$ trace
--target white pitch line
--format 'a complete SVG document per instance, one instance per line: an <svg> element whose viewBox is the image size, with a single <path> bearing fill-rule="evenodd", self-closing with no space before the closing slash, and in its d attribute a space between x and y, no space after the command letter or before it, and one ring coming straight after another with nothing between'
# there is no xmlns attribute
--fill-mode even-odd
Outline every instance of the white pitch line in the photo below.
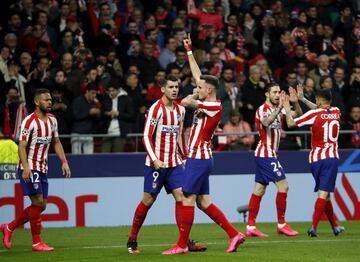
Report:
<svg viewBox="0 0 360 262"><path fill-rule="evenodd" d="M313 241L310 243L332 242L360 242L360 239L316 239L312 240L289 240L267 241L249 242L245 242L244 246L249 245L254 245L269 244L276 243L274 244L283 243L289 243L293 244L300 243L309 243L309 241ZM101 249L126 248L126 246L124 245L111 245L107 246L92 246L70 247L61 247L55 249L57 250L67 250L88 249ZM161 247L170 246L173 244L142 244L140 243L139 247ZM223 242L200 242L206 245L213 245L226 244L229 242L225 241L221 241ZM0 250L0 253L6 252L10 252L12 251L4 250ZM30 249L24 249L22 250L16 250L19 251L30 251Z"/></svg>

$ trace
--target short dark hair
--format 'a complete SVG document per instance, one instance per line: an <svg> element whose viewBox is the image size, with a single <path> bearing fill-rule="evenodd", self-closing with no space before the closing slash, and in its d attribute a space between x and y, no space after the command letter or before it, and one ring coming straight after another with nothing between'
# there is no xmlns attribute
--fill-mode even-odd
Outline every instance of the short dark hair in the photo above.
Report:
<svg viewBox="0 0 360 262"><path fill-rule="evenodd" d="M161 79L158 84L162 87L165 87L167 83L167 81L179 82L178 81L180 80L177 77L171 74L169 74L165 79Z"/></svg>
<svg viewBox="0 0 360 262"><path fill-rule="evenodd" d="M175 51L176 54L180 52L181 52L185 53L186 51L185 47L183 46L178 46Z"/></svg>
<svg viewBox="0 0 360 262"><path fill-rule="evenodd" d="M279 84L275 82L269 82L271 83L267 83L265 86L265 93L268 92L270 92L272 87L279 86Z"/></svg>
<svg viewBox="0 0 360 262"><path fill-rule="evenodd" d="M319 89L321 90L317 90L315 96L323 99L329 102L333 101L332 100L332 94L331 89Z"/></svg>
<svg viewBox="0 0 360 262"><path fill-rule="evenodd" d="M201 74L200 79L205 81L207 83L212 85L216 89L218 89L219 83L219 81L217 77L210 75L202 75Z"/></svg>
<svg viewBox="0 0 360 262"><path fill-rule="evenodd" d="M36 89L34 93L34 98L36 98L42 94L50 93L49 89L43 88L38 88L40 89Z"/></svg>

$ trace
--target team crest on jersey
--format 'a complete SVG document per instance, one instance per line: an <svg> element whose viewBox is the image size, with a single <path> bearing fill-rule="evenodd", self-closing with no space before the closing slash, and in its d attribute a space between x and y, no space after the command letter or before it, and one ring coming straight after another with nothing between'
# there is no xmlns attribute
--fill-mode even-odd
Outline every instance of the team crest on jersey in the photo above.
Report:
<svg viewBox="0 0 360 262"><path fill-rule="evenodd" d="M22 135L27 136L31 133L30 132L29 129L23 129L21 133Z"/></svg>
<svg viewBox="0 0 360 262"><path fill-rule="evenodd" d="M277 171L277 176L281 177L282 174L281 171Z"/></svg>
<svg viewBox="0 0 360 262"><path fill-rule="evenodd" d="M177 114L177 120L180 121L182 120L182 115L181 114Z"/></svg>
<svg viewBox="0 0 360 262"><path fill-rule="evenodd" d="M157 119L153 118L150 120L150 124L152 125L156 125L157 123Z"/></svg>
<svg viewBox="0 0 360 262"><path fill-rule="evenodd" d="M37 190L39 188L39 184L35 183L36 184L33 184L34 189Z"/></svg>
<svg viewBox="0 0 360 262"><path fill-rule="evenodd" d="M157 188L157 183L152 183L152 188L155 189Z"/></svg>

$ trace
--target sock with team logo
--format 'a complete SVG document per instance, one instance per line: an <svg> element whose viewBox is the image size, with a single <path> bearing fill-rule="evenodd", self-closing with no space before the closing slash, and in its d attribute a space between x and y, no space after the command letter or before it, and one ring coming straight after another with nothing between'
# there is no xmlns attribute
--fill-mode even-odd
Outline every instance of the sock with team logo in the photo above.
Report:
<svg viewBox="0 0 360 262"><path fill-rule="evenodd" d="M189 238L190 233L194 219L194 206L183 206L182 204L180 213L181 219L180 234L179 239L177 243L181 248L186 248Z"/></svg>
<svg viewBox="0 0 360 262"><path fill-rule="evenodd" d="M261 201L262 197L254 194L252 194L252 195L249 202L249 213L248 222L248 226L255 226L256 222L256 218L259 211Z"/></svg>
<svg viewBox="0 0 360 262"><path fill-rule="evenodd" d="M136 240L137 240L138 233L146 217L147 213L151 206L147 206L141 201L138 205L135 212L132 224L132 227L131 232L129 237L129 241Z"/></svg>
<svg viewBox="0 0 360 262"><path fill-rule="evenodd" d="M331 200L328 200L326 204L325 211L325 213L332 227L334 227L338 226L336 218L334 213L333 206Z"/></svg>
<svg viewBox="0 0 360 262"><path fill-rule="evenodd" d="M16 220L14 220L8 224L8 229L11 231L15 230L18 227L23 225L24 224L29 221L28 214L29 210L31 206L30 206L23 210L23 211L19 216L14 219Z"/></svg>
<svg viewBox="0 0 360 262"><path fill-rule="evenodd" d="M217 224L226 231L226 232L230 238L231 238L237 235L239 233L238 232L234 227L228 220L221 210L215 205L213 204L211 204L204 212Z"/></svg>
<svg viewBox="0 0 360 262"><path fill-rule="evenodd" d="M37 244L37 243L41 242L41 236L40 238L41 228L41 219L40 215L43 210L43 207L35 205L32 204L29 209L28 213L28 217L30 222L31 230L32 234L33 244Z"/></svg>
<svg viewBox="0 0 360 262"><path fill-rule="evenodd" d="M287 202L286 201L287 197L287 193L285 192L278 192L276 198L277 215L278 219L278 224L285 224L285 215Z"/></svg>
<svg viewBox="0 0 360 262"><path fill-rule="evenodd" d="M314 229L317 230L317 227L323 213L324 213L326 206L327 202L326 200L321 198L317 198L316 203L315 201L315 206L314 211L312 224Z"/></svg>
<svg viewBox="0 0 360 262"><path fill-rule="evenodd" d="M182 212L181 214L182 206L182 202L180 201L176 201L175 210L175 217L177 226L179 230L180 233L181 231L181 226Z"/></svg>

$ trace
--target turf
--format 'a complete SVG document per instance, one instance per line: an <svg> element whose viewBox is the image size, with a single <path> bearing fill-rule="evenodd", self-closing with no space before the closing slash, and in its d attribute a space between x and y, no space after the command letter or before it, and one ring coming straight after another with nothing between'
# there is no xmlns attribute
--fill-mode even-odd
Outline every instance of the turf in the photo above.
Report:
<svg viewBox="0 0 360 262"><path fill-rule="evenodd" d="M31 251L31 235L29 230L17 230L12 241L13 247L10 251L0 248L0 261L22 262L61 261L172 261L204 261L208 262L233 261L328 261L360 261L359 253L360 243L360 222L342 222L346 230L341 236L335 237L330 229L328 223L322 222L318 230L319 238L308 238L305 233L310 223L291 223L291 225L301 233L298 237L286 237L275 233L275 224L258 224L258 228L270 235L267 239L248 238L244 244L240 246L237 253L227 254L225 251L227 247L227 236L218 226L211 224L194 225L191 237L209 246L206 252L172 256L162 256L160 253L171 246L177 238L177 229L175 225L146 226L142 228L138 241L141 254L128 254L126 247L127 236L129 232L129 227L69 228L44 228L43 233L43 241L56 247L55 252L45 253L36 253ZM244 229L244 224L237 224L236 228Z"/></svg>

